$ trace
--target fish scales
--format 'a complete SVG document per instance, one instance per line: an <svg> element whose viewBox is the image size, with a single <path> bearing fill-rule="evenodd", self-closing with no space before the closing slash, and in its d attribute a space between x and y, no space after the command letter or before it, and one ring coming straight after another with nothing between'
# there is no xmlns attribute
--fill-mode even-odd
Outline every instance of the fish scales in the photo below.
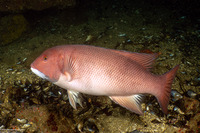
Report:
<svg viewBox="0 0 200 133"><path fill-rule="evenodd" d="M131 95L135 93L145 93L142 91L146 91L142 88L149 88L150 83L157 81L155 80L160 80L158 76L153 75L148 71L143 70L143 67L138 63L130 59L116 53L111 52L106 49L97 49L93 48L93 47L88 50L88 49L84 47L80 50L74 50L72 54L71 53L71 58L76 59L74 64L75 68L75 75L80 78L73 77L77 80L81 80L79 81L82 82L86 83L84 92L88 90L87 94L98 95L121 95L123 92L123 95ZM101 90L103 94L97 92L97 94L91 89L98 90L96 89L101 89ZM145 80L146 84L140 84L141 80Z"/></svg>
<svg viewBox="0 0 200 133"><path fill-rule="evenodd" d="M109 49L86 45L61 45L63 46L58 46L48 49L41 54L31 65L31 70L39 76L46 79L63 88L68 90L69 99L72 106L76 109L76 103L82 105L79 96L79 92L92 95L102 95L109 96L113 101L130 110L134 112L139 114L143 114L140 104L141 100L141 96L139 95L146 93L154 95L157 99L164 113L167 114L167 107L169 100L171 87L175 74L179 67L178 65L170 71L162 75L153 75L150 71L151 66L158 55L159 54L152 54L136 53Z"/></svg>

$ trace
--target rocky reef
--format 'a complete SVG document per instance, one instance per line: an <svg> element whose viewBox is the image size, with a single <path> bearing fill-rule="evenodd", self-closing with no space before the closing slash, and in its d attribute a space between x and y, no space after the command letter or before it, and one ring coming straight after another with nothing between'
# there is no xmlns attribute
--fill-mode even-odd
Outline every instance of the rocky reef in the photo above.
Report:
<svg viewBox="0 0 200 133"><path fill-rule="evenodd" d="M0 40L0 45L4 45L10 43L15 40L19 38L23 33L27 31L28 27L28 22L24 17L23 15L19 14L17 15L11 15L5 16L1 18L0 19L0 35L1 33Z"/></svg>

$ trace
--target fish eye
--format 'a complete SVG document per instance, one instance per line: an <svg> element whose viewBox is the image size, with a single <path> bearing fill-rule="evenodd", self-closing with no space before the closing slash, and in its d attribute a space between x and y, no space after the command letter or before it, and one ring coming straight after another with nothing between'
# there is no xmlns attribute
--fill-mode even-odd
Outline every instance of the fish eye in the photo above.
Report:
<svg viewBox="0 0 200 133"><path fill-rule="evenodd" d="M43 60L46 61L47 61L48 57L47 59L47 56L43 56Z"/></svg>

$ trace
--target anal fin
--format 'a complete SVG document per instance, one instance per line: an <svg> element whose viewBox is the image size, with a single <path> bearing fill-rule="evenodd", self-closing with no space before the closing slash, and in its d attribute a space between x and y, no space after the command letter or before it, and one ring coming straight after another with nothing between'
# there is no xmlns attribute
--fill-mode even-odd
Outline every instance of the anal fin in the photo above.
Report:
<svg viewBox="0 0 200 133"><path fill-rule="evenodd" d="M138 94L140 95L136 94L138 95L126 96L110 96L111 100L112 100L116 103L135 113L142 115L143 115L142 108L141 110L141 106L142 96L144 95Z"/></svg>
<svg viewBox="0 0 200 133"><path fill-rule="evenodd" d="M80 96L81 93L69 90L68 91L68 95L69 101L71 105L75 110L76 108L76 103L77 103L82 107L83 107L82 104L82 99L83 99L81 95Z"/></svg>

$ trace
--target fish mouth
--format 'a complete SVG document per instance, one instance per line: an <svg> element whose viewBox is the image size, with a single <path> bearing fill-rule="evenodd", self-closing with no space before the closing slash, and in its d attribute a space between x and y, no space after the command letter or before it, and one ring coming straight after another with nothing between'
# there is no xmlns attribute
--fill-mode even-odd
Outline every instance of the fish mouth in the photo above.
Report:
<svg viewBox="0 0 200 133"><path fill-rule="evenodd" d="M32 67L31 66L31 71L37 75L38 76L44 79L48 80L49 78L44 74L38 70Z"/></svg>

